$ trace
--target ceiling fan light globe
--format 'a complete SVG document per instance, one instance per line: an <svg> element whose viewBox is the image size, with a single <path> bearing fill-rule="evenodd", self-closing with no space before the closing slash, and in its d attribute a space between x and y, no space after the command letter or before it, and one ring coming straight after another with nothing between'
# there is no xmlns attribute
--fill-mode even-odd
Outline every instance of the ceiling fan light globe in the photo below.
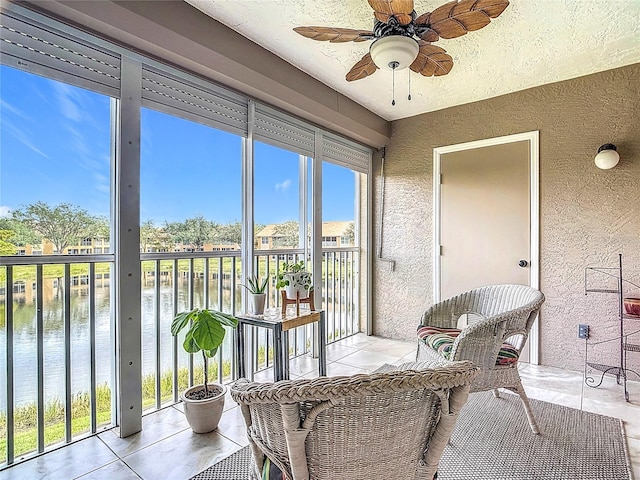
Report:
<svg viewBox="0 0 640 480"><path fill-rule="evenodd" d="M419 49L418 42L412 38L400 35L391 35L377 39L373 42L370 48L370 54L373 61L379 69L400 70L409 67L417 57Z"/></svg>

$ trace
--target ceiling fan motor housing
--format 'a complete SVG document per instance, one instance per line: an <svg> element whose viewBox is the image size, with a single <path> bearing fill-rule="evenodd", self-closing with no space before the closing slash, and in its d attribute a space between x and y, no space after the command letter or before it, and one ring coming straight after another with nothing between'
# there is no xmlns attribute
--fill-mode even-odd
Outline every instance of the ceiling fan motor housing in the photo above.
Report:
<svg viewBox="0 0 640 480"><path fill-rule="evenodd" d="M410 37L402 35L391 35L376 39L370 47L370 55L376 66L381 69L396 70L400 70L409 67L413 62L418 54L419 48L418 42L414 39Z"/></svg>

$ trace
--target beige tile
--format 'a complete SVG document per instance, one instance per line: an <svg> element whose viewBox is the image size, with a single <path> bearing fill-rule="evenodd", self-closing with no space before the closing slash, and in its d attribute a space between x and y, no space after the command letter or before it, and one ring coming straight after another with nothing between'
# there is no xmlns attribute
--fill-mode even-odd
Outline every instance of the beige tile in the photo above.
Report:
<svg viewBox="0 0 640 480"><path fill-rule="evenodd" d="M367 373L367 371L361 368L356 367L349 365L334 362L329 364L327 369L328 373L328 376L345 376L363 373Z"/></svg>
<svg viewBox="0 0 640 480"><path fill-rule="evenodd" d="M234 408L237 407L237 403L235 402L231 396L230 389L231 384L229 384L227 390L225 394L225 402L223 411L226 412L226 411Z"/></svg>
<svg viewBox="0 0 640 480"><path fill-rule="evenodd" d="M290 378L291 380L300 379L311 379L318 378L319 376L318 372L313 371L309 373L301 375L290 374Z"/></svg>
<svg viewBox="0 0 640 480"><path fill-rule="evenodd" d="M267 368L269 369L262 370L254 374L254 381L257 382L272 382L274 381L274 377L273 368Z"/></svg>
<svg viewBox="0 0 640 480"><path fill-rule="evenodd" d="M629 402L626 402L624 395L624 387L621 380L619 385L614 376L605 375L602 379L601 375L595 374L594 379L599 386L595 388L585 385L584 392L585 398L596 400L607 401L633 407L640 408L640 385L636 382L627 382L627 389L630 395Z"/></svg>
<svg viewBox="0 0 640 480"><path fill-rule="evenodd" d="M362 350L384 353L386 355L399 357L403 357L407 355L411 355L415 356L415 354L417 347L415 342L386 339L382 339L382 340L369 344L363 347Z"/></svg>
<svg viewBox="0 0 640 480"><path fill-rule="evenodd" d="M241 448L239 445L224 437L215 431L207 434L195 434L190 430L186 430L166 439L162 440L123 458L126 464L143 479L154 480L160 479L185 480L214 464Z"/></svg>
<svg viewBox="0 0 640 480"><path fill-rule="evenodd" d="M241 446L245 446L249 444L247 437L245 421L239 406L233 408L224 412L218 427L217 432L221 435Z"/></svg>
<svg viewBox="0 0 640 480"><path fill-rule="evenodd" d="M399 360L401 357L387 355L379 352L364 350L360 350L352 354L342 358L337 363L353 366L364 370L370 372L386 363L392 364Z"/></svg>
<svg viewBox="0 0 640 480"><path fill-rule="evenodd" d="M628 448L632 473L634 479L640 479L640 440L633 438L627 438L627 446Z"/></svg>
<svg viewBox="0 0 640 480"><path fill-rule="evenodd" d="M584 397L582 404L582 410L622 419L624 421L631 422L635 424L639 423L640 411L637 407L628 405L623 402L611 402L604 400L594 400Z"/></svg>
<svg viewBox="0 0 640 480"><path fill-rule="evenodd" d="M122 461L118 460L77 478L76 480L138 480L141 478Z"/></svg>
<svg viewBox="0 0 640 480"><path fill-rule="evenodd" d="M142 431L125 438L120 438L114 430L111 430L100 434L99 438L105 442L113 452L114 452L120 457L130 454L140 449L176 434L190 428L182 411L172 407L168 407L143 417L142 422Z"/></svg>
<svg viewBox="0 0 640 480"><path fill-rule="evenodd" d="M417 348L415 348L409 353L408 353L401 358L407 362L414 362L416 359L416 352Z"/></svg>
<svg viewBox="0 0 640 480"><path fill-rule="evenodd" d="M332 362L356 352L359 348L345 345L341 342L331 344L327 345L326 349L327 355L327 361Z"/></svg>
<svg viewBox="0 0 640 480"><path fill-rule="evenodd" d="M636 418L630 421L626 420L623 420L624 427L625 431L625 435L629 438L633 438L640 441L640 420Z"/></svg>
<svg viewBox="0 0 640 480"><path fill-rule="evenodd" d="M379 337L368 336L363 333L358 333L358 334L347 337L339 341L340 344L345 346L357 348L361 348L374 342L379 341Z"/></svg>
<svg viewBox="0 0 640 480"><path fill-rule="evenodd" d="M542 388L538 388L526 385L524 387L528 398L565 406L570 408L581 409L581 396L558 392L551 390L546 390Z"/></svg>
<svg viewBox="0 0 640 480"><path fill-rule="evenodd" d="M630 400L633 400L635 396L636 397L640 397L640 381L633 380L627 382L627 388L630 393L631 397ZM636 401L637 399L640 403L640 398L636 398ZM631 376L633 375L628 375Z"/></svg>
<svg viewBox="0 0 640 480"><path fill-rule="evenodd" d="M306 354L290 359L289 364L290 375L305 376L311 374L319 375L319 358L313 358L310 354Z"/></svg>
<svg viewBox="0 0 640 480"><path fill-rule="evenodd" d="M1 480L59 480L67 480L78 477L117 460L116 455L98 438L94 436L67 446L4 470L0 474Z"/></svg>
<svg viewBox="0 0 640 480"><path fill-rule="evenodd" d="M581 373L550 367L544 367L523 363L519 363L519 371L524 387L529 386L549 391L571 395L581 396L583 388L583 377Z"/></svg>

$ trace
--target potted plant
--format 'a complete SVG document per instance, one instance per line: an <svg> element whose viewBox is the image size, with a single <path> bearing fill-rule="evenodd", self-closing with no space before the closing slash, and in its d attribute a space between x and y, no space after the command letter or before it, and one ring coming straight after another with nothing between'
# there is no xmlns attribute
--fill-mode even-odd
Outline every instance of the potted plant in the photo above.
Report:
<svg viewBox="0 0 640 480"><path fill-rule="evenodd" d="M251 275L247 280L248 285L240 284L249 291L249 304L250 312L257 315L263 314L264 312L266 297L266 288L268 283L269 275L261 281L259 275Z"/></svg>
<svg viewBox="0 0 640 480"><path fill-rule="evenodd" d="M206 433L216 429L222 415L226 390L224 385L208 383L208 359L213 357L217 352L224 339L226 331L223 326L237 327L238 321L234 316L213 310L196 308L192 310L179 313L174 319L171 326L171 333L175 336L184 329L188 327L183 345L184 351L194 354L202 351L204 367L204 381L202 385L190 387L181 394L181 398L184 403L184 411L188 422L194 433Z"/></svg>
<svg viewBox="0 0 640 480"><path fill-rule="evenodd" d="M311 272L306 272L304 260L299 262L287 263L283 263L282 267L282 271L278 274L277 279L276 288L280 289L284 287L287 299L296 299L298 292L301 299L308 297L311 286Z"/></svg>

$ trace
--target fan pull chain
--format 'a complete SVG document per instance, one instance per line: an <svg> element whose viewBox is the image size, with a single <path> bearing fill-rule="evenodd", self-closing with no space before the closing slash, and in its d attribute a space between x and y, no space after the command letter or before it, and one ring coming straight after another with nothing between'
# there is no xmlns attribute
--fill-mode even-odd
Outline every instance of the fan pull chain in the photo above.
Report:
<svg viewBox="0 0 640 480"><path fill-rule="evenodd" d="M392 65L392 106L395 106L396 102L395 101L395 73L396 65ZM397 62L393 62L391 63L395 63Z"/></svg>
<svg viewBox="0 0 640 480"><path fill-rule="evenodd" d="M412 70L408 69L408 101L411 101L411 71Z"/></svg>

